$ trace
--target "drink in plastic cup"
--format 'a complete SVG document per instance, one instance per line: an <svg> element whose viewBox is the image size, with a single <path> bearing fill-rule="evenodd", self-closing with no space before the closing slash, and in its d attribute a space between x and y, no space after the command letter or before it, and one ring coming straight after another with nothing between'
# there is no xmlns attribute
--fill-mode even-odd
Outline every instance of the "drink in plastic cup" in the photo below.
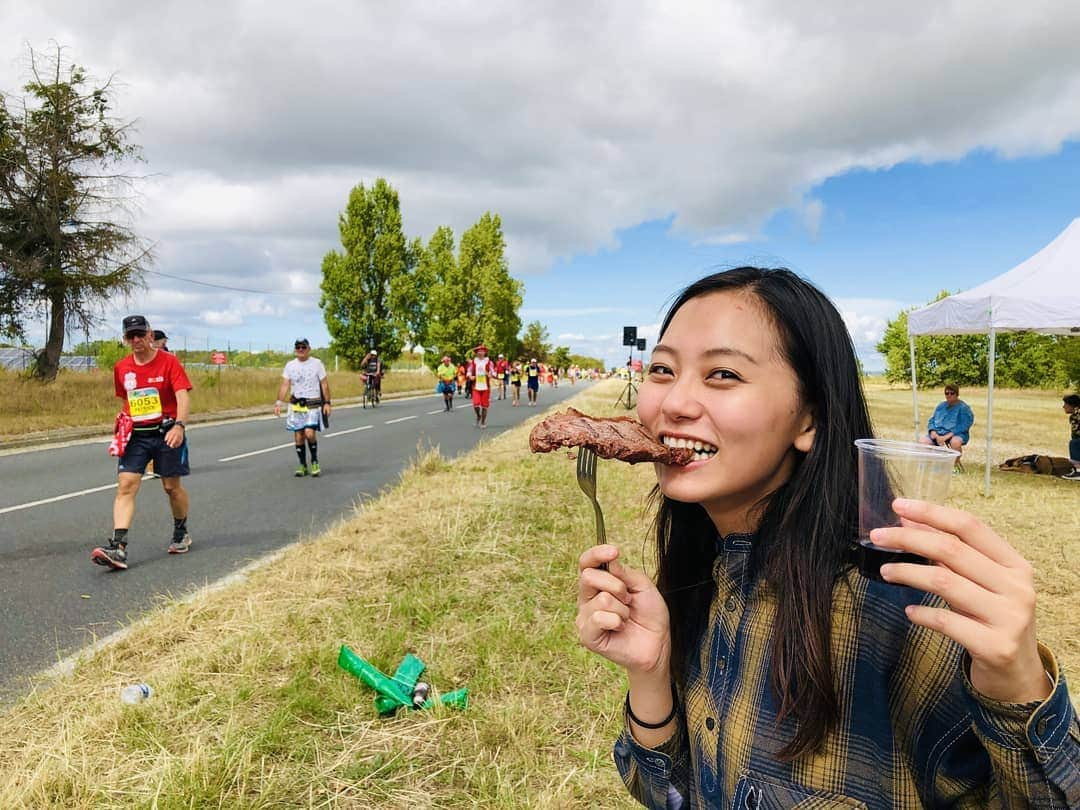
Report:
<svg viewBox="0 0 1080 810"><path fill-rule="evenodd" d="M896 562L930 563L919 555L877 547L869 541L869 533L875 528L902 525L892 508L893 499L900 497L942 503L947 493L958 452L948 448L911 442L876 439L861 439L854 441L858 451L859 505L859 534L856 557L860 574L881 582L880 565Z"/></svg>

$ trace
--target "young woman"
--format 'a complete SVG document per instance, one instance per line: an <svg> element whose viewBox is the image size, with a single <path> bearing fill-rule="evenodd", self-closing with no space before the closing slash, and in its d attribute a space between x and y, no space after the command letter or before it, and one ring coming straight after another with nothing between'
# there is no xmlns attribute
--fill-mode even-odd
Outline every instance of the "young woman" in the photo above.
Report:
<svg viewBox="0 0 1080 810"><path fill-rule="evenodd" d="M867 808L1080 806L1080 729L1055 658L1035 640L1032 569L1008 543L971 515L953 508L897 500L893 509L911 524L872 532L873 542L926 556L937 565L882 565L883 584L861 577L847 559L858 529L855 439L873 435L851 341L838 311L815 287L786 270L740 268L703 278L680 294L664 321L639 396L638 417L663 442L695 447L695 460L685 467L658 465L657 582L621 564L616 546L595 546L581 555L577 625L583 645L625 668L629 683L623 732L615 746L615 761L631 793L647 807Z"/></svg>

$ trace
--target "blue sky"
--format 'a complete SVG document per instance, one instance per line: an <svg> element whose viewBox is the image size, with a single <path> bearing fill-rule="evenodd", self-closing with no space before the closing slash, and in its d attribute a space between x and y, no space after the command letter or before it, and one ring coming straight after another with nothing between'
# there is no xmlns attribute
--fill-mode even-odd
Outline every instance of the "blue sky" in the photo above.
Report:
<svg viewBox="0 0 1080 810"><path fill-rule="evenodd" d="M1048 0L975 4L962 0L891 0L861 5L842 0L688 0L677 5L635 0L604 4L401 0L397 3L265 0L256 16L242 0L196 5L175 0L140 6L118 1L0 3L0 88L15 91L26 78L28 44L44 52L54 45L96 77L115 76L117 115L135 122L145 161L130 224L156 247L156 259L143 291L101 307L102 325L91 337L113 335L124 312L142 312L188 347L287 348L298 334L329 342L317 303L321 257L338 246L337 219L354 184L386 177L400 192L406 234L426 239L442 224L460 234L488 210L501 215L512 273L526 284L523 320L544 322L555 344L621 364L621 326L636 324L651 343L665 303L678 288L718 266L751 263L787 266L815 281L841 308L866 368L881 368L874 347L888 319L946 289L963 290L1004 272L1041 248L1080 214L1080 4Z"/></svg>
<svg viewBox="0 0 1080 810"><path fill-rule="evenodd" d="M1080 213L1080 144L1071 142L1052 155L1009 159L981 150L959 160L929 164L907 163L883 170L857 170L829 179L811 191L822 206L815 229L793 210L777 211L751 240L728 245L704 244L672 234L670 218L648 222L618 233L618 247L560 261L544 276L527 278L525 317L546 323L556 343L601 349L621 343L621 325L637 325L653 333L674 291L713 269L745 263L788 267L816 283L845 313L865 367L880 370L882 360L872 347L887 321L906 308L930 302L940 290L959 291L976 285L1012 268L1046 245ZM626 360L625 350L606 348L605 358Z"/></svg>

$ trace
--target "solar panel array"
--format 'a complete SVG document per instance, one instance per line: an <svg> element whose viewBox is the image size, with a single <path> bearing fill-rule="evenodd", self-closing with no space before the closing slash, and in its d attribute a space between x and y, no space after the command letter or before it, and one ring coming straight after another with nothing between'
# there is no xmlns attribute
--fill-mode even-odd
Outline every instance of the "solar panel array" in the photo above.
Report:
<svg viewBox="0 0 1080 810"><path fill-rule="evenodd" d="M32 367L34 363L34 355L32 350L21 348L0 348L0 367L12 370L26 370ZM61 356L60 361L60 368L86 371L85 370L96 368L96 358L89 356Z"/></svg>
<svg viewBox="0 0 1080 810"><path fill-rule="evenodd" d="M8 369L22 370L30 367L33 363L33 354L31 350L19 348L0 348L0 365Z"/></svg>

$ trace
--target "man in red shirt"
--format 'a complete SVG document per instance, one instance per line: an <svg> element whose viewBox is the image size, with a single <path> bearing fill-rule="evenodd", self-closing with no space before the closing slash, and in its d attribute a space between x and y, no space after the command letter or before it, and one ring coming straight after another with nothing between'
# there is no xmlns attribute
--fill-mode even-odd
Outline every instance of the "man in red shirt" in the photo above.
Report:
<svg viewBox="0 0 1080 810"><path fill-rule="evenodd" d="M174 522L172 539L167 551L171 554L187 553L192 541L187 530L188 495L181 483L181 477L189 474L185 421L189 414L189 392L192 386L177 356L155 347L153 333L146 318L140 315L130 315L123 319L124 342L132 348L132 354L119 361L114 368L115 393L122 403L117 421L119 441L122 424L131 431L126 443L113 442L119 455L118 484L113 509L113 534L107 546L96 547L91 553L92 562L115 569L127 569L127 534L134 516L136 496L148 463L152 460L169 500Z"/></svg>
<svg viewBox="0 0 1080 810"><path fill-rule="evenodd" d="M509 381L509 365L504 355L500 353L495 363L495 374L496 380L499 386L499 394L498 399L505 399L506 395L506 388Z"/></svg>

